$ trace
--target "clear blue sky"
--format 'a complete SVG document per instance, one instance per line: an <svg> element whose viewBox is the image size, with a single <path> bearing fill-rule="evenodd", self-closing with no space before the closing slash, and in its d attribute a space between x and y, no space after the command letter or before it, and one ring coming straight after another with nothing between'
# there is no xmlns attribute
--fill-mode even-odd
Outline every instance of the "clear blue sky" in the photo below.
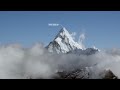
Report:
<svg viewBox="0 0 120 90"><path fill-rule="evenodd" d="M37 42L43 42L44 44L48 44L54 38L58 31L59 31L60 27L50 27L49 28L48 23L59 23L66 27L70 32L75 32L77 33L77 37L78 39L78 35L82 32L84 32L86 36L85 42L84 42L86 47L90 47L93 45L94 45L98 48L112 48L116 47L120 48L120 11L76 11L0 11L0 43L2 44L15 43L19 43L26 47L26 46L30 46Z"/></svg>

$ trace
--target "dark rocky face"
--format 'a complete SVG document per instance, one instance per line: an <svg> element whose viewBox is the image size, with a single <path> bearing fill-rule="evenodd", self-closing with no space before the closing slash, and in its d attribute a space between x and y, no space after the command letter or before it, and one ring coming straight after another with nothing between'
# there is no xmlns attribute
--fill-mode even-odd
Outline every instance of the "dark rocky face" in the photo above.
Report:
<svg viewBox="0 0 120 90"><path fill-rule="evenodd" d="M55 77L52 78L54 79L91 79L90 74L91 73L85 70L79 69L78 69L71 71L67 71L57 72L57 76ZM112 71L110 70L106 71L104 71L100 74L105 74L100 78L97 79L118 79L118 77L114 75Z"/></svg>
<svg viewBox="0 0 120 90"><path fill-rule="evenodd" d="M104 75L103 79L118 79L118 77L114 75L112 71L111 70L107 70L109 71L106 71L105 76Z"/></svg>

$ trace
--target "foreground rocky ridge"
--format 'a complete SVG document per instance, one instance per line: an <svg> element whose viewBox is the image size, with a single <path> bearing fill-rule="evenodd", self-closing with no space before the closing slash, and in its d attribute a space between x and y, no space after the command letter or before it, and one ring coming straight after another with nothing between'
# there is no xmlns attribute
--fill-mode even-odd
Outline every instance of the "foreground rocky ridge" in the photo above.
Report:
<svg viewBox="0 0 120 90"><path fill-rule="evenodd" d="M73 71L67 72L67 71L57 72L57 74L59 76L53 77L53 79L94 79L94 78L91 78L91 73L87 71L81 70L80 69L77 69ZM98 78L97 79L118 79L118 77L114 75L114 73L111 70L104 71L100 73L100 77ZM95 79L96 79L96 78Z"/></svg>

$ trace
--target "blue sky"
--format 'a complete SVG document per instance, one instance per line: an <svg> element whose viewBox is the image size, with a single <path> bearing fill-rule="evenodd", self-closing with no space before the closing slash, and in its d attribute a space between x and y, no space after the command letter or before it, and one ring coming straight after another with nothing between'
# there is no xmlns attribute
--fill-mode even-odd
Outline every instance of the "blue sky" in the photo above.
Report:
<svg viewBox="0 0 120 90"><path fill-rule="evenodd" d="M26 47L28 47L32 45L37 42L43 42L44 44L48 44L55 36L60 29L60 27L50 27L49 28L48 23L59 23L66 27L69 31L70 32L75 32L77 33L76 40L77 42L78 37L80 34L80 33L84 32L86 36L85 42L84 43L86 47L90 47L93 45L94 45L98 48L120 48L120 11L0 11L0 44L19 43Z"/></svg>

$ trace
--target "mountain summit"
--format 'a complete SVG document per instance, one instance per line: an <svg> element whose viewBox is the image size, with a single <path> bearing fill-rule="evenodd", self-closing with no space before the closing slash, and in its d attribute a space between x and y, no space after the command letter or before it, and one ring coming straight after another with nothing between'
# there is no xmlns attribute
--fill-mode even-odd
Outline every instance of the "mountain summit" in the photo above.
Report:
<svg viewBox="0 0 120 90"><path fill-rule="evenodd" d="M49 46L48 44L47 49L51 52L56 51L54 52L61 53L66 53L72 50L78 49L82 49L83 50L84 49L83 46L74 41L74 40L71 35L64 26L59 32L53 41L49 43Z"/></svg>

